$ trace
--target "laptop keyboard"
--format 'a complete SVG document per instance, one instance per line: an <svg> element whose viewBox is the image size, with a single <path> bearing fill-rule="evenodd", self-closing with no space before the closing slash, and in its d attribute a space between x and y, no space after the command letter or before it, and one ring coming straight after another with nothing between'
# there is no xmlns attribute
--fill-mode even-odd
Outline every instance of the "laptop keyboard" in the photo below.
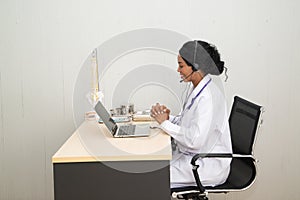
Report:
<svg viewBox="0 0 300 200"><path fill-rule="evenodd" d="M120 126L120 129L118 134L121 135L133 135L135 131L136 125L124 125Z"/></svg>

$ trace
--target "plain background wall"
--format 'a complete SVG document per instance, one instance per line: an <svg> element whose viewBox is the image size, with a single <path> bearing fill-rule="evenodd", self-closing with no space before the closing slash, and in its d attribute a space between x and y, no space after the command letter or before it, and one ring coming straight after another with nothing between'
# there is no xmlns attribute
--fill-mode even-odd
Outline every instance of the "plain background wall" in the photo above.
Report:
<svg viewBox="0 0 300 200"><path fill-rule="evenodd" d="M244 192L225 195L213 195L210 199L298 199L300 193L297 187L300 176L299 143L300 89L299 72L300 58L299 51L300 37L299 10L300 2L296 0L283 1L279 0L208 1L196 0L158 0L146 1L130 0L126 1L66 0L0 0L0 171L0 200L6 200L29 199L27 200L53 199L53 190L51 157L72 133L76 128L73 120L72 97L76 78L84 61L93 49L112 36L123 32L141 28L150 27L173 30L193 38L211 40L218 48L229 69L229 80L224 84L227 95L228 105L231 105L233 95L237 94L265 106L264 124L258 136L255 151L258 162L258 177L253 187Z"/></svg>

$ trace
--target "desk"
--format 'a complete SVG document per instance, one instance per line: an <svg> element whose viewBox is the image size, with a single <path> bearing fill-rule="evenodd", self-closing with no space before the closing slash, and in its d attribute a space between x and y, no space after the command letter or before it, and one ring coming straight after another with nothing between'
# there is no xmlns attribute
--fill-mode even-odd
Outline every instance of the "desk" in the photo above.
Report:
<svg viewBox="0 0 300 200"><path fill-rule="evenodd" d="M169 162L171 159L171 146L170 137L159 129L152 129L150 137L132 138L113 138L105 126L94 121L85 121L72 135L56 153L52 158L54 174L54 184L55 200L81 200L86 199L91 200L98 199L119 199L123 200L132 199L141 199L145 200L162 199L170 199L169 168Z"/></svg>

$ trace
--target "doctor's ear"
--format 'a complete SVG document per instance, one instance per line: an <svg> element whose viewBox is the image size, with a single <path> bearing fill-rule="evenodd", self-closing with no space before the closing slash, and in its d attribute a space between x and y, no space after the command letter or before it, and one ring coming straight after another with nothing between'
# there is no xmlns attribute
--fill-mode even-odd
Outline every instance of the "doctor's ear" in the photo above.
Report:
<svg viewBox="0 0 300 200"><path fill-rule="evenodd" d="M193 65L189 67L191 67L193 72L196 72L198 70L193 66Z"/></svg>

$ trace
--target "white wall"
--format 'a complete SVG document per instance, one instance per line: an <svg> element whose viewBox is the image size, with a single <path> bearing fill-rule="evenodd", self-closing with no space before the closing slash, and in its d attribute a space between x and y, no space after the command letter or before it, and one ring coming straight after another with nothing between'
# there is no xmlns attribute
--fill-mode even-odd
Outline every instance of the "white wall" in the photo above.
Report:
<svg viewBox="0 0 300 200"><path fill-rule="evenodd" d="M210 199L297 199L300 192L296 189L300 174L298 170L300 166L299 153L299 123L300 109L298 105L300 101L300 82L298 78L300 59L298 48L300 41L300 25L297 20L300 14L297 12L300 4L297 0L282 1L278 0L211 1L193 0L161 0L146 1L130 0L126 1L58 0L47 1L43 0L0 0L0 149L0 199L7 200L25 199L36 200L53 198L51 157L76 128L73 117L72 98L75 82L82 65L93 49L113 36L131 30L148 27L172 30L196 39L205 39L217 45L229 69L229 79L225 86L229 106L235 93L265 106L264 125L259 134L254 155L260 160L258 164L258 177L254 186L243 193L233 193L226 196L214 195Z"/></svg>

